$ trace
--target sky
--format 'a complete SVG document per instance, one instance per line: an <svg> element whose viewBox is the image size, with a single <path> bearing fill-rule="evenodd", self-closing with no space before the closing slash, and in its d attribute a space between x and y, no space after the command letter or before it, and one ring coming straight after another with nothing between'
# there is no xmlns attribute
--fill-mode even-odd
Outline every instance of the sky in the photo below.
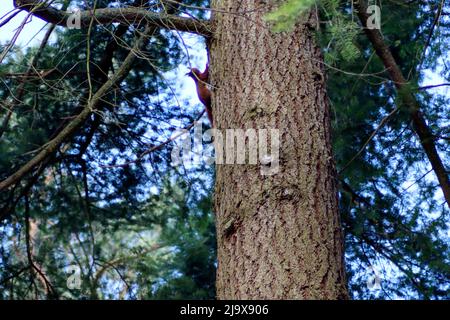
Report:
<svg viewBox="0 0 450 320"><path fill-rule="evenodd" d="M204 46L200 41L198 37L187 34L182 34L184 44L189 52L190 62L190 66L186 65L181 65L174 70L163 75L165 79L176 84L172 88L174 96L174 101L188 101L188 107L200 106L196 93L195 85L191 78L184 76L190 67L196 67L203 70L207 60ZM47 23L39 18L31 17L24 27L16 41L16 45L23 49L29 46L38 46L44 36ZM27 16L27 12L21 12L5 25L0 28L0 43L3 45L8 43L13 37L17 29L23 22ZM425 70L425 78L421 85L426 86L440 84L446 82L435 72L429 70ZM14 11L13 0L0 0L1 4L0 9L0 23ZM437 87L439 88L429 89L430 93L437 92L444 94L450 97L450 87ZM414 183L414 180L405 182L405 188ZM183 108L187 106L182 104L174 106ZM180 128L181 124L173 123ZM429 178L434 179L431 175Z"/></svg>
<svg viewBox="0 0 450 320"><path fill-rule="evenodd" d="M29 46L38 45L42 39L45 33L46 22L38 18L32 17L27 23L17 39L16 44L22 48ZM167 77L174 77L180 79L179 87L181 95L188 98L194 103L196 103L195 87L192 80L182 76L188 71L187 66L180 66L180 70L177 70L173 73L168 73ZM15 32L27 15L25 12L21 12L4 26L0 27L0 43L4 43L10 41ZM202 70L206 62L206 57L203 51L195 50L188 50L192 60L192 67L197 67ZM446 82L436 74L430 71L425 71L426 77L422 85L431 85L438 84ZM0 18L7 16L14 10L13 0L1 0L0 11ZM199 44L195 36L185 35L182 36L188 47L196 48ZM450 95L450 87L441 87L430 90L438 90L441 92L443 91Z"/></svg>
<svg viewBox="0 0 450 320"><path fill-rule="evenodd" d="M176 84L172 87L174 106L169 107L178 107L182 108L189 107L195 107L200 110L194 82L190 78L185 76L190 67L196 67L202 70L206 64L206 53L198 37L184 33L186 34L182 34L183 42L186 46L190 60L190 66L186 65L181 65L173 71L165 73L163 77L168 81ZM23 49L29 46L38 46L45 34L47 23L39 18L31 17L24 27L16 41L16 45ZM21 12L5 25L0 28L0 43L3 45L8 43L13 37L17 29L27 17L27 12ZM426 86L440 84L446 82L435 72L428 70L424 70L425 78L421 85ZM0 0L1 4L0 9L0 23L14 11L13 0ZM430 93L437 92L444 94L450 97L450 87L437 87L439 88L429 89ZM414 180L405 182L405 188L414 183ZM177 105L176 101L188 101L187 107L184 103ZM181 127L181 124L174 122L174 126ZM427 178L435 179L430 174ZM438 197L442 197L440 190Z"/></svg>
<svg viewBox="0 0 450 320"><path fill-rule="evenodd" d="M18 44L22 47L26 47L28 45L34 45L38 43L43 38L44 34L40 30L45 27L46 23L42 20L37 18L32 17L28 23L25 26L19 37L16 42ZM0 41L3 43L11 40L17 28L21 25L22 21L27 17L27 13L21 12L16 16L9 22L5 25L0 28ZM0 18L3 18L9 15L14 9L13 0L1 0L0 11Z"/></svg>
<svg viewBox="0 0 450 320"><path fill-rule="evenodd" d="M194 81L185 75L189 70L189 66L181 65L171 72L164 74L165 79L169 80L177 79L175 87L173 89L175 95L177 96L175 100L184 100L189 101L189 105L195 106L199 104L196 92ZM15 44L19 47L23 49L29 46L36 46L40 44L45 34L47 23L39 18L31 17L20 33ZM190 63L192 67L196 67L202 70L206 64L207 59L205 50L198 50L205 46L199 41L198 37L187 34L182 34L183 40L189 51ZM16 32L17 28L21 25L27 16L27 12L21 12L5 25L0 28L0 42L2 50L4 45L10 42ZM0 0L0 23L13 12L14 8L13 4L13 0Z"/></svg>

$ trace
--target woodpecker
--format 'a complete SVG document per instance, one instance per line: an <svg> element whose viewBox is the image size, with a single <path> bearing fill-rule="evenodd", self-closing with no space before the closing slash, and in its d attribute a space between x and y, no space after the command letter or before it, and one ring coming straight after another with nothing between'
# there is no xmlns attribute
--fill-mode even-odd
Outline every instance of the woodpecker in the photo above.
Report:
<svg viewBox="0 0 450 320"><path fill-rule="evenodd" d="M198 68L192 68L186 75L192 78L195 82L199 99L205 106L208 118L210 121L212 127L213 123L213 120L211 102L211 92L207 87L209 75L209 67L207 63L205 70L202 74Z"/></svg>

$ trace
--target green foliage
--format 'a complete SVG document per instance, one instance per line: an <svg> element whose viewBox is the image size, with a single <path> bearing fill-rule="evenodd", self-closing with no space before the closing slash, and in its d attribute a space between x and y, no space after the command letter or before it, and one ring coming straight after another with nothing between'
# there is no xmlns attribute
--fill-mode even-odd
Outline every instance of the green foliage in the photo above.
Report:
<svg viewBox="0 0 450 320"><path fill-rule="evenodd" d="M416 92L424 76L418 68L430 27L434 20L434 12L418 3L403 5L390 0L377 3L382 7L382 33L404 75L408 75L410 82L397 92L392 84L385 81L384 66L376 57L372 46L362 32L350 1L324 0L317 2L320 12L321 27L317 38L323 50L328 69L328 92L332 108L335 157L339 168L347 167L340 177L352 188L352 192L342 187L340 195L340 204L346 236L346 256L350 289L354 298L448 298L450 266L449 246L450 240L445 234L448 229L449 210L436 194L438 190L436 181L429 177L430 169L425 169L427 160L409 126L409 115L412 95L416 95L420 102L416 107L425 111L433 130L448 135L448 96L436 92L433 96L425 92ZM269 21L274 23L274 31L291 31L302 15L314 3L306 1L285 1L280 7L268 15ZM448 55L448 42L436 40L448 33L449 21L443 18L422 64L436 72L440 55ZM360 157L350 162L374 131L383 118L395 108L400 110L370 142ZM366 287L368 272L374 265L382 277L382 290L372 291ZM448 154L448 142L436 140L436 144L442 155ZM441 68L442 83L448 81L450 73L446 65ZM447 167L450 163L443 157Z"/></svg>
<svg viewBox="0 0 450 320"><path fill-rule="evenodd" d="M426 92L417 90L423 78L423 70L418 70L419 57L429 33L429 28L434 18L433 13L419 4L402 6L390 1L382 1L382 33L404 75L409 75L410 82L404 90L397 91L391 82L386 81L385 67L375 55L373 48L363 33L356 36L355 44L360 50L360 55L351 60L337 59L338 68L328 70L328 92L332 108L335 158L339 169L348 166L339 177L351 187L353 192L342 188L340 194L340 204L346 236L346 257L350 290L356 299L380 298L389 299L401 298L448 299L449 282L450 240L445 234L448 229L449 211L439 194L439 189L424 153L410 125L409 112L404 106L413 93L419 101L420 107L438 136L447 130L445 124L449 121L447 104L450 99L442 91ZM383 119L397 107L401 108L372 139L359 157L346 166L360 150ZM366 283L370 266L375 266L381 277L381 290L368 290ZM448 141L436 140L436 146L448 168ZM438 62L432 53L423 63L430 68L435 68ZM435 38L430 48L443 52L444 43ZM443 82L449 81L447 67L442 67ZM341 7L341 13L351 18L349 7ZM323 49L328 47L328 39L320 37Z"/></svg>
<svg viewBox="0 0 450 320"><path fill-rule="evenodd" d="M161 237L162 241L173 248L176 253L172 262L164 271L165 276L162 284L158 286L152 298L159 299L215 299L215 276L216 246L214 222L210 211L211 203L209 197L198 202L193 214L186 216L175 216L171 218L167 226L163 230Z"/></svg>
<svg viewBox="0 0 450 320"><path fill-rule="evenodd" d="M320 11L320 18L323 25L319 34L320 40L324 45L325 61L332 66L340 60L349 61L355 60L360 54L358 47L355 44L356 38L360 31L360 28L354 20L354 17L347 14L341 10L341 6L345 8L348 4L345 0L342 4L340 0L286 0L281 6L266 15L266 21L271 22L274 32L287 32L292 31L295 25L308 10L316 3ZM319 21L314 21L314 23L319 23Z"/></svg>
<svg viewBox="0 0 450 320"><path fill-rule="evenodd" d="M176 127L170 122L177 120L181 126L191 123L198 111L180 106L169 86L173 86L161 73L172 70L186 59L181 53L184 45L176 35L157 29L134 65L132 71L121 86L108 92L99 108L76 133L74 137L53 154L36 181L30 174L14 192L0 194L0 298L9 299L52 298L33 271L27 258L24 223L26 215L38 226L34 244L36 261L45 268L45 272L59 298L119 299L150 299L164 296L164 284L170 285L172 295L188 297L188 292L202 299L214 297L214 231L210 209L201 203L209 202L210 175L199 176L197 172L206 173L211 169L202 167L183 172L170 167L170 146L151 153L144 162L122 167L114 167L117 163L133 161L135 156L164 141ZM35 76L25 83L24 97L14 108L13 116L0 144L0 181L27 162L39 148L60 131L85 103L88 92L86 77L86 29L76 30L56 29L56 41L46 44L36 67L37 70L55 70L43 81ZM112 53L107 72L115 70L128 53L128 44L132 43L137 33L134 29L125 30L118 40L111 35L121 27L110 25L93 27L91 35L91 60L90 65L93 89L97 90L105 79L105 72L99 72L102 61ZM7 102L20 84L19 79L2 75L24 73L38 49L30 48L24 52L14 49L13 53L0 68L0 97ZM69 267L76 267L81 273L81 288L68 289ZM30 181L34 183L27 197L20 195ZM97 1L97 7L106 7L113 1ZM185 222L191 225L191 229L173 228ZM203 5L203 1L185 1L189 5ZM204 18L204 11L193 10L197 17ZM79 1L78 6L82 8L93 4ZM187 283L184 279L192 279L188 291L183 285ZM148 10L162 9L152 4ZM185 232L195 232L191 239ZM2 121L5 113L3 108L0 112ZM209 228L197 233L197 228L205 228ZM119 43L110 50L108 45ZM201 213L198 221L193 217Z"/></svg>
<svg viewBox="0 0 450 320"><path fill-rule="evenodd" d="M126 80L104 98L105 102L65 144L51 156L42 171L36 170L11 191L0 194L0 299L50 298L27 259L25 221L36 227L33 255L37 264L43 267L59 298L78 299L212 299L215 295L216 244L211 194L212 167L171 168L170 163L170 145L151 153L141 161L128 166L114 166L135 160L137 155L162 142L178 127L190 124L200 109L188 108L173 98L170 86L177 87L162 75L188 60L183 54L184 44L170 32L157 31L143 53ZM416 1L403 5L395 1L383 1L383 35L403 73L409 76L410 83L405 91L397 92L364 34L358 28L348 1L325 0L318 3L322 23L318 39L328 63L328 92L332 117L334 155L340 175L339 203L345 235L347 270L351 295L356 299L382 298L387 299L405 298L448 299L450 266L449 213L424 153L410 125L408 112L397 112L367 145L360 156L350 162L370 137L379 123L414 93L436 138L435 144L448 169L449 99L442 91L418 90L424 78L424 67L442 76L442 82L450 82L450 68L438 61L449 54L448 34L450 22L444 17L431 42L421 70L419 60L436 13L427 6ZM9 176L25 163L78 112L86 99L86 30L57 30L55 41L47 45L37 66L38 70L58 69L43 81L35 77L26 82L24 96L16 106L7 130L0 139L0 181ZM25 51L15 48L0 67L0 99L8 102L20 83L17 78L4 75L24 73L38 49L30 48ZM91 41L94 90L100 86L103 78L94 72L105 55L107 44L115 41L110 32L117 31L117 26L94 27ZM271 22L281 22L279 31L290 30L310 1L287 1L277 14L268 15ZM377 269L381 277L381 290L370 290L366 284L371 266ZM77 266L81 272L81 288L67 288L70 266ZM109 71L115 70L128 53L126 45L114 49ZM120 44L131 44L137 30L127 30L120 38ZM189 9L188 13L200 18L206 14L201 10ZM189 5L205 5L204 1L184 1ZM0 108L0 119L4 119L6 109ZM113 1L98 1L100 8Z"/></svg>
<svg viewBox="0 0 450 320"><path fill-rule="evenodd" d="M280 7L266 15L265 19L273 24L274 31L278 32L287 31L291 31L298 20L300 15L310 8L317 0L286 0Z"/></svg>

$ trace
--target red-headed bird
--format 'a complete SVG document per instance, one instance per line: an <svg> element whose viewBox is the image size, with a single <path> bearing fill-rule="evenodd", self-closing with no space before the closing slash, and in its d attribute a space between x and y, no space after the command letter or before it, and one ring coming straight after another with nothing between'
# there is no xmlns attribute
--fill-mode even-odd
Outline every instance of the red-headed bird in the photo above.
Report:
<svg viewBox="0 0 450 320"><path fill-rule="evenodd" d="M190 76L195 82L199 99L205 106L206 108L207 115L209 119L212 127L213 123L213 120L211 102L211 92L207 87L209 75L209 67L207 63L205 70L202 74L198 68L192 68L190 72L185 75Z"/></svg>

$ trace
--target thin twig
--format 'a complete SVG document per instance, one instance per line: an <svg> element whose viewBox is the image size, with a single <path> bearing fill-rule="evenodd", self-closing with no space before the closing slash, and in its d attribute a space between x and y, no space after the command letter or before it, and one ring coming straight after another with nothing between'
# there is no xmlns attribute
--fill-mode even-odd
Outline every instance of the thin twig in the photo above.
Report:
<svg viewBox="0 0 450 320"><path fill-rule="evenodd" d="M392 111L385 117L382 120L375 130L372 133L368 139L363 145L360 149L355 155L339 172L339 174L340 174L347 169L354 160L359 157L366 147L379 131L386 123L399 109L398 107Z"/></svg>

